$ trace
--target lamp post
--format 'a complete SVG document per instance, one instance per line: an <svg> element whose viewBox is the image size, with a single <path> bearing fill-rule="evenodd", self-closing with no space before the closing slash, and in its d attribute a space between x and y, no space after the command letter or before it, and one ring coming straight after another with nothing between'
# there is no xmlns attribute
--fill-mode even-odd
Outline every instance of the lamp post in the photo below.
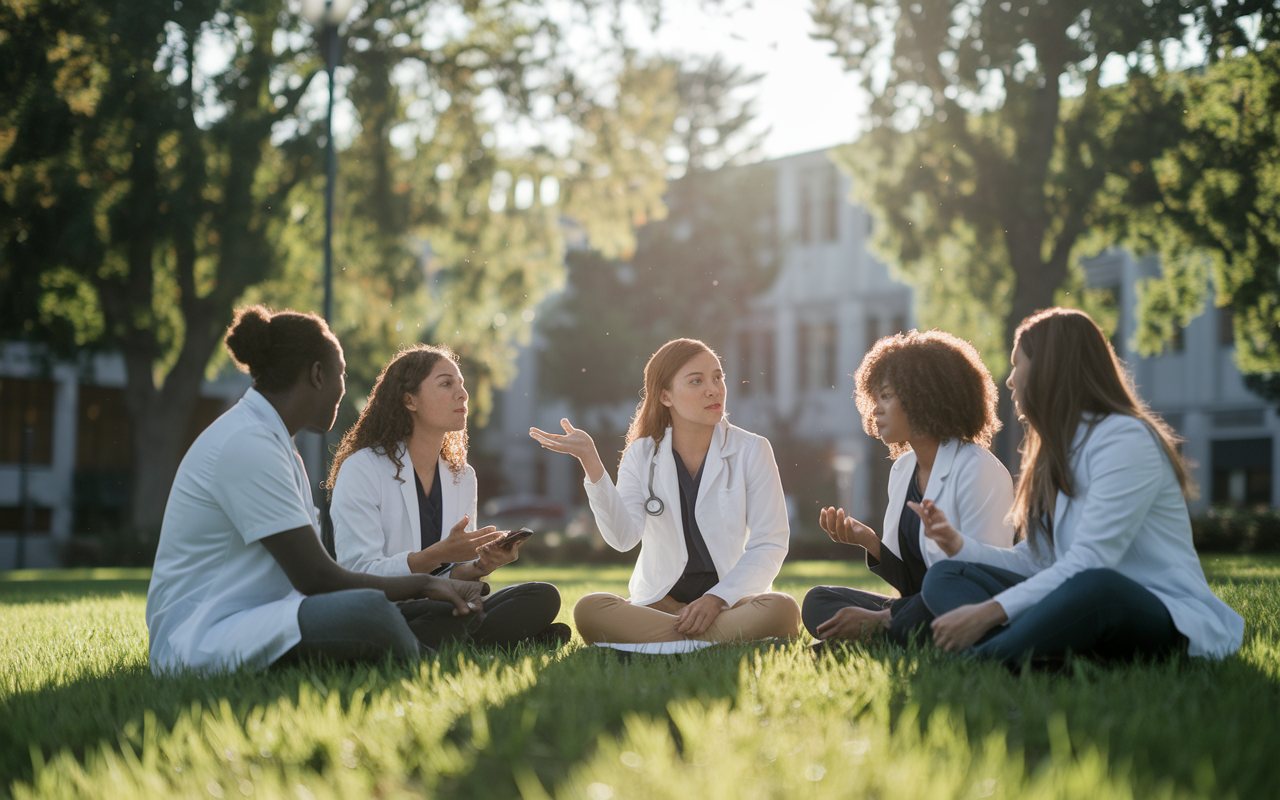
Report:
<svg viewBox="0 0 1280 800"><path fill-rule="evenodd" d="M335 94L335 70L340 61L342 47L341 28L355 5L355 0L302 0L301 16L309 22L315 30L318 44L325 57L328 86L327 109L325 120L325 151L326 173L325 196L325 225L323 243L324 278L323 283L323 319L332 326L333 320L333 294L332 239L334 208L334 190L336 179L336 157L333 133L333 114ZM330 554L334 553L331 522L329 518L327 498L317 487L319 506L322 510L321 538ZM327 434L321 434L319 467L322 474L327 457Z"/></svg>

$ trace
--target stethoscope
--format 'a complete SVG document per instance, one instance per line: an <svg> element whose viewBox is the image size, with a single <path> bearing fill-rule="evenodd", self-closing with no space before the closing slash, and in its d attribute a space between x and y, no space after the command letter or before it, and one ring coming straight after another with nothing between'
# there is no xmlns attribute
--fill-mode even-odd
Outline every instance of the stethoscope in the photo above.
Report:
<svg viewBox="0 0 1280 800"><path fill-rule="evenodd" d="M651 460L648 482L648 491L649 495L644 506L647 513L652 516L660 516L664 510L664 502L654 493L654 478L656 469L658 453L657 447L655 447L655 451Z"/></svg>
<svg viewBox="0 0 1280 800"><path fill-rule="evenodd" d="M654 480L659 452L656 446L651 460L648 479L648 496L644 505L645 511L652 516L661 516L665 507L664 502L654 493ZM726 463L726 484L731 483L732 472L730 465Z"/></svg>

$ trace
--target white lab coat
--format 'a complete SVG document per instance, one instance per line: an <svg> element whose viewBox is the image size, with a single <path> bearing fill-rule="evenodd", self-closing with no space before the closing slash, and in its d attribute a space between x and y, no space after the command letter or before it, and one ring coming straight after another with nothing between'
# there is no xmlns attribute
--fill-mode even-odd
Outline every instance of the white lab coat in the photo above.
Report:
<svg viewBox="0 0 1280 800"><path fill-rule="evenodd" d="M716 426L705 460L695 508L696 519L720 580L709 592L732 606L745 597L769 591L789 548L789 523L780 479L769 441L723 421ZM616 486L606 474L596 483L584 480L594 518L607 544L622 552L643 545L629 584L631 603L645 606L665 597L681 576L688 559L683 532L683 513L672 446L672 434L669 428L658 445L654 492L664 503L663 513L654 517L645 511L650 463L656 449L652 437L635 441L623 455Z"/></svg>
<svg viewBox="0 0 1280 800"><path fill-rule="evenodd" d="M939 445L923 498L932 501L942 510L953 527L963 535L994 546L1008 547L1013 544L1014 529L1006 520L1013 501L1012 481L1006 468L991 452L981 446L952 439ZM918 462L916 452L908 451L896 460L890 472L888 492L889 501L884 520L882 544L901 559L902 553L898 527L910 484ZM938 545L925 535L921 525L919 536L921 553L927 567L947 557Z"/></svg>
<svg viewBox="0 0 1280 800"><path fill-rule="evenodd" d="M337 562L350 570L385 576L409 575L408 554L421 550L421 524L413 465L406 448L400 444L400 458L403 465L397 479L395 463L387 456L366 447L344 460L335 481L331 506ZM477 485L474 469L468 465L456 476L446 460L439 459L439 475L441 480L442 522L441 539L447 538L453 526L465 515L469 515L467 531L476 529Z"/></svg>
<svg viewBox="0 0 1280 800"><path fill-rule="evenodd" d="M996 548L967 538L955 558L1012 570L1029 578L994 597L1012 621L1016 619L1075 574L1093 568L1113 569L1148 589L1165 605L1178 631L1187 637L1189 655L1222 658L1238 650L1243 638L1244 619L1210 590L1193 545L1189 514L1173 468L1151 429L1138 418L1115 414L1097 417L1087 416L1078 427L1072 447L1071 461L1076 494L1073 499L1059 492L1055 506L1052 550L1042 545L1038 552L1025 540L1012 548Z"/></svg>
<svg viewBox="0 0 1280 800"><path fill-rule="evenodd" d="M240 401L202 432L182 459L168 497L146 605L151 670L158 675L181 669L208 671L267 667L301 640L297 611L304 599L260 539L302 527L318 528L306 471L282 419L267 399L251 388Z"/></svg>

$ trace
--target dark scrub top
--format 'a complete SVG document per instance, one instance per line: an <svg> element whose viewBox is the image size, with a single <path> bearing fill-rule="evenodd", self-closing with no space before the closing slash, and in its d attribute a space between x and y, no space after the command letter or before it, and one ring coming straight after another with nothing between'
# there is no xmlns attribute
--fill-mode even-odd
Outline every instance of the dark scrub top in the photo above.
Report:
<svg viewBox="0 0 1280 800"><path fill-rule="evenodd" d="M414 472L421 531L421 549L425 548L440 541L442 537L443 520L442 515L442 497L441 478L438 461L435 466L435 476L430 493L426 492L416 470Z"/></svg>
<svg viewBox="0 0 1280 800"><path fill-rule="evenodd" d="M668 594L680 603L689 603L705 594L719 582L719 577L696 520L695 507L706 458L696 475L692 477L679 454L672 449L678 478L685 544L688 557L683 574Z"/></svg>
<svg viewBox="0 0 1280 800"><path fill-rule="evenodd" d="M921 518L906 504L910 502L921 503L924 496L918 485L918 466L910 479L907 495L901 510L898 528L898 541L901 555L894 554L888 547L881 547L881 557L878 561L867 554L867 567L895 588L904 597L919 594L927 567L920 549Z"/></svg>

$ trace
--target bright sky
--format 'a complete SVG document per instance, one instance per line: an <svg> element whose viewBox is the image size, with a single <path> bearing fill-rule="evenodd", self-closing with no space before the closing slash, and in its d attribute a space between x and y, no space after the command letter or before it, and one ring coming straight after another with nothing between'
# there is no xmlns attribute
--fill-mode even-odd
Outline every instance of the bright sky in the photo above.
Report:
<svg viewBox="0 0 1280 800"><path fill-rule="evenodd" d="M860 130L863 103L853 77L844 72L839 61L829 55L832 45L809 38L813 27L808 0L729 0L730 11L701 9L702 4L691 0L667 0L663 26L654 34L636 30L636 38L647 47L674 54L721 54L729 62L765 76L757 85L756 111L761 124L772 129L764 144L764 156L771 158L818 149L851 141Z"/></svg>

